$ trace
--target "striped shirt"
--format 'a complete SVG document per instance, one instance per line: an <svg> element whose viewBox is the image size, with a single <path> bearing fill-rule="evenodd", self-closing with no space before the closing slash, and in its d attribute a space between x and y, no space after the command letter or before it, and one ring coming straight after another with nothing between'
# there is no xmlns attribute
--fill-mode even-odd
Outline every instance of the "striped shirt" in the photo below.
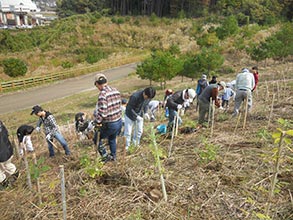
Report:
<svg viewBox="0 0 293 220"><path fill-rule="evenodd" d="M113 122L117 121L122 118L121 117L122 112L121 111L121 96L119 91L115 88L109 87L111 86L105 85L99 94L98 99L95 110L94 115L98 123L102 123Z"/></svg>

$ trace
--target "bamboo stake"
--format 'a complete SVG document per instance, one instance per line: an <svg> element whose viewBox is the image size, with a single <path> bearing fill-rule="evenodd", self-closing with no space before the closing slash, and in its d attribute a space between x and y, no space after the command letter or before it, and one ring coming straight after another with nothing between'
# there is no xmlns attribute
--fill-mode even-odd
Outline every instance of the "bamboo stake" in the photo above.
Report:
<svg viewBox="0 0 293 220"><path fill-rule="evenodd" d="M38 196L39 204L42 204L42 198L41 194L40 187L39 177L36 178L37 188L37 192ZM33 152L33 161L35 166L37 167L37 161L35 152Z"/></svg>
<svg viewBox="0 0 293 220"><path fill-rule="evenodd" d="M269 89L267 81L266 82L266 89L267 93L266 91L266 96L265 100L268 100L269 98Z"/></svg>
<svg viewBox="0 0 293 220"><path fill-rule="evenodd" d="M175 136L179 135L178 134L178 130L179 120L181 110L179 108L177 112L176 123L175 132Z"/></svg>
<svg viewBox="0 0 293 220"><path fill-rule="evenodd" d="M279 104L280 100L280 96L279 91L280 93L279 84L277 80L277 99Z"/></svg>
<svg viewBox="0 0 293 220"><path fill-rule="evenodd" d="M247 116L248 112L248 97L246 97L245 100L245 111L243 125L243 129L245 129L246 125Z"/></svg>
<svg viewBox="0 0 293 220"><path fill-rule="evenodd" d="M274 106L275 94L273 94L272 102L271 106L271 110L270 111L268 123L267 128L269 128L272 115Z"/></svg>
<svg viewBox="0 0 293 220"><path fill-rule="evenodd" d="M173 144L175 131L175 121L177 120L176 117L178 116L175 115L173 122L172 132L170 145L169 150L168 157L170 157L171 156Z"/></svg>
<svg viewBox="0 0 293 220"><path fill-rule="evenodd" d="M212 103L212 113L211 128L211 138L213 136L214 124L215 109L215 100L213 100Z"/></svg>
<svg viewBox="0 0 293 220"><path fill-rule="evenodd" d="M211 115L211 111L212 105L211 107L212 103L212 98L210 98L209 107L208 119L208 123L207 128L209 128L210 120Z"/></svg>
<svg viewBox="0 0 293 220"><path fill-rule="evenodd" d="M266 209L266 215L268 215L269 210L272 198L274 194L274 190L277 180L277 176L279 172L280 160L282 149L282 144L285 134L285 132L282 132L281 135L278 148L274 170L271 183L271 188L269 194L268 203Z"/></svg>
<svg viewBox="0 0 293 220"><path fill-rule="evenodd" d="M62 202L63 216L63 220L66 220L67 216L65 215L67 215L66 208L66 199L65 184L64 170L64 166L62 165L58 166L60 167L60 172L61 184L61 188Z"/></svg>
<svg viewBox="0 0 293 220"><path fill-rule="evenodd" d="M124 170L125 163L126 153L126 137L125 136L121 137L123 138L123 143L122 147L123 145L122 150L122 169Z"/></svg>
<svg viewBox="0 0 293 220"><path fill-rule="evenodd" d="M27 177L27 183L30 190L32 191L32 185L30 171L28 162L26 153L26 149L24 147L23 150L23 157L26 171ZM23 143L20 144L23 145Z"/></svg>
<svg viewBox="0 0 293 220"><path fill-rule="evenodd" d="M160 178L162 187L163 196L165 201L167 202L167 196L165 184L163 173L161 166L161 162L160 161L158 149L156 141L153 126L152 129L153 143L154 145L156 154L156 158L158 169L160 174Z"/></svg>

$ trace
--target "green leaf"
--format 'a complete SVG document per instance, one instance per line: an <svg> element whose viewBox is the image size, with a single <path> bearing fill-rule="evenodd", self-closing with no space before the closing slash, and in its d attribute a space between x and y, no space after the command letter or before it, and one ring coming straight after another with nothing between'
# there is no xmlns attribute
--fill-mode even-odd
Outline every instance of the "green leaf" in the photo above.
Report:
<svg viewBox="0 0 293 220"><path fill-rule="evenodd" d="M289 145L293 144L292 143L291 139L287 138L284 138L284 142Z"/></svg>
<svg viewBox="0 0 293 220"><path fill-rule="evenodd" d="M293 130L290 130L286 131L286 134L290 136L293 136Z"/></svg>
<svg viewBox="0 0 293 220"><path fill-rule="evenodd" d="M276 138L274 141L274 144L276 144L280 142L280 138Z"/></svg>
<svg viewBox="0 0 293 220"><path fill-rule="evenodd" d="M280 138L281 137L281 133L280 132L276 132L272 134L272 138L275 139Z"/></svg>
<svg viewBox="0 0 293 220"><path fill-rule="evenodd" d="M256 216L260 219L270 219L268 216L261 213L256 213Z"/></svg>

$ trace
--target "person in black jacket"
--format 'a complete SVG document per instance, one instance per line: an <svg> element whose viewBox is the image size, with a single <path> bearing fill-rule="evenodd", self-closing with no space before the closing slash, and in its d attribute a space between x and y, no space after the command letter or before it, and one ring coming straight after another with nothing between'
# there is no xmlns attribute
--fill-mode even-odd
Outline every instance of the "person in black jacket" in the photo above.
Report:
<svg viewBox="0 0 293 220"><path fill-rule="evenodd" d="M34 150L33 145L31 139L31 135L34 129L34 127L29 125L21 125L17 130L17 135L19 143L19 153L21 157L23 154L23 150L30 152L33 152Z"/></svg>
<svg viewBox="0 0 293 220"><path fill-rule="evenodd" d="M177 113L178 109L179 110L186 106L185 105L189 106L188 105L193 102L194 98L196 97L196 93L194 89L187 89L179 91L176 92L168 98L166 105L167 108L168 106L169 112L169 118L168 129L169 131L172 130L174 120L175 116L177 116L180 124L182 123L182 121L180 117Z"/></svg>
<svg viewBox="0 0 293 220"><path fill-rule="evenodd" d="M126 138L126 149L127 151L131 143L131 136L133 127L134 125L134 134L132 138L132 140L134 144L134 146L138 146L140 144L140 140L143 132L143 115L144 107L148 104L151 99L155 97L156 93L156 91L153 87L149 87L142 90L137 91L131 95L127 104L125 114L125 126L124 135Z"/></svg>
<svg viewBox="0 0 293 220"><path fill-rule="evenodd" d="M10 176L15 180L19 177L19 172L16 167L11 161L13 156L13 149L8 137L8 132L1 120L0 122L0 189L4 189L7 187L9 183L7 177Z"/></svg>

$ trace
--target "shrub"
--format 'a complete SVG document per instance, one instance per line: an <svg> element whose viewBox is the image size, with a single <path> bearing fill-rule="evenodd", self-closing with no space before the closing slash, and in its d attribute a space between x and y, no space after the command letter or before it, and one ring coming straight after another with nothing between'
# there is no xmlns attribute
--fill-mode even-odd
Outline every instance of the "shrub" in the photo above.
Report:
<svg viewBox="0 0 293 220"><path fill-rule="evenodd" d="M61 65L64 69L73 67L73 64L71 62L67 61L63 61Z"/></svg>
<svg viewBox="0 0 293 220"><path fill-rule="evenodd" d="M24 76L26 74L27 70L27 66L25 62L19 59L13 58L7 58L9 59L4 59L1 63L4 69L4 73L9 76L11 77Z"/></svg>

